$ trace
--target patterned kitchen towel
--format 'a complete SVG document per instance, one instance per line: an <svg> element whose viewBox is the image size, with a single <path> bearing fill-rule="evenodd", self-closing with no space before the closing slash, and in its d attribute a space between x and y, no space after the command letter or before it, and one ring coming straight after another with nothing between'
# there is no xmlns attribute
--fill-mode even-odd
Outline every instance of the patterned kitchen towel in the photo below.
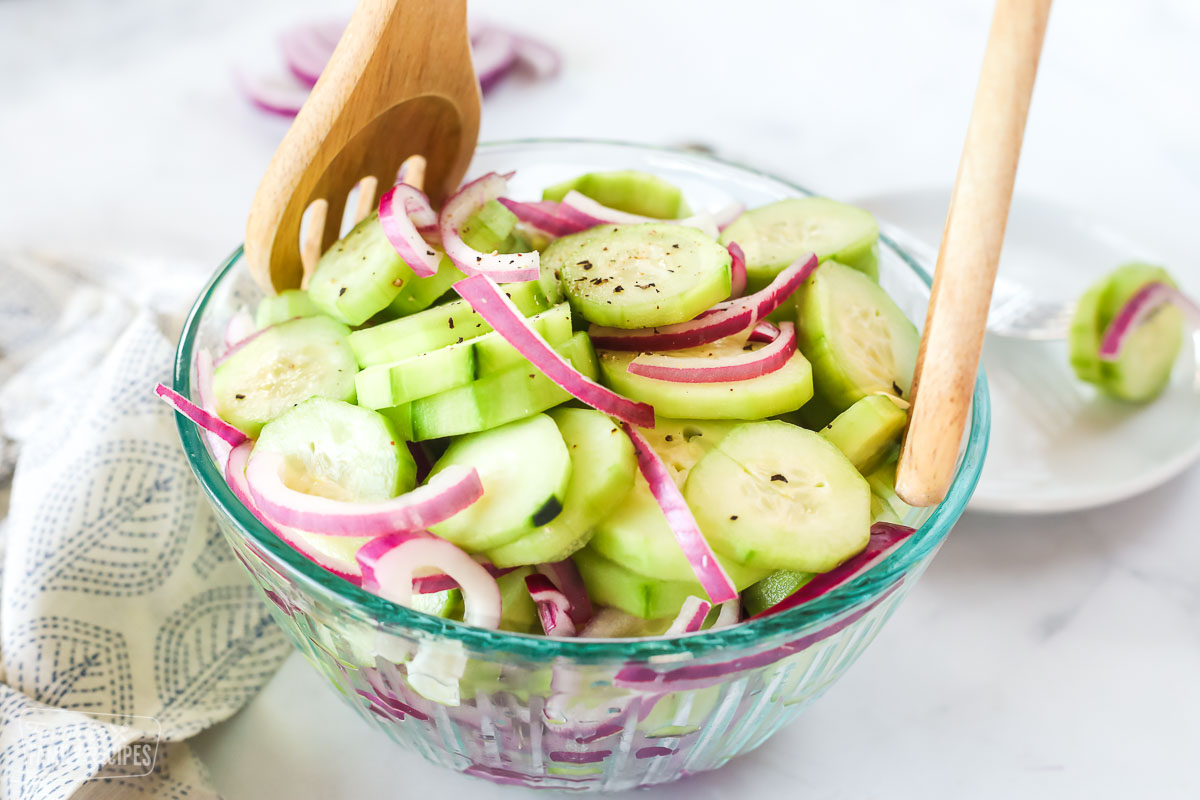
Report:
<svg viewBox="0 0 1200 800"><path fill-rule="evenodd" d="M0 528L3 574L0 590L0 797L23 800L75 797L215 797L198 762L182 740L234 713L275 671L290 649L224 542L179 448L173 412L151 394L155 382L168 380L173 349L153 312L36 259L5 257L0 262L4 291L0 304L0 454L16 452L9 511Z"/></svg>

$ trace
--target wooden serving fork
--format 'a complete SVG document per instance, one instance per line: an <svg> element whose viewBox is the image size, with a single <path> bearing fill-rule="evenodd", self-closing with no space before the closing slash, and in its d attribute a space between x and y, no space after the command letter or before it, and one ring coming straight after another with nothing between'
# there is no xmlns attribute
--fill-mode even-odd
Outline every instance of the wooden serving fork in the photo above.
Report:
<svg viewBox="0 0 1200 800"><path fill-rule="evenodd" d="M327 66L271 160L250 208L244 252L252 276L265 292L298 287L303 280L301 223L307 209L316 204L307 224L313 228L306 237L313 252L320 253L338 238L348 195L355 186L360 186L359 209L370 208L394 182L401 163L413 155L426 157L425 189L436 206L461 183L477 142L480 120L480 91L471 60L465 0L361 0Z"/></svg>

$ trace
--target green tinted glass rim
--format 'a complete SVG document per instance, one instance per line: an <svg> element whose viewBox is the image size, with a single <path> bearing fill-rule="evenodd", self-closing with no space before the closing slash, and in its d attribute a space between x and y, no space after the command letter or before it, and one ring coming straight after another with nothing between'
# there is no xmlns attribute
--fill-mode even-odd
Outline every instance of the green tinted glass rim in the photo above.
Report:
<svg viewBox="0 0 1200 800"><path fill-rule="evenodd" d="M985 456L990 425L990 407L986 379L981 367L976 383L967 443L949 494L918 530L885 560L850 582L800 607L754 622L674 639L620 639L580 640L491 631L413 611L365 591L317 566L269 531L234 495L210 456L198 428L177 414L177 425L189 465L210 501L233 522L239 532L288 568L289 578L323 601L339 606L365 620L453 639L478 652L497 652L542 661L560 657L584 661L619 659L641 661L657 655L688 654L694 657L746 649L784 637L804 634L882 596L942 543L976 489ZM479 146L479 150L555 146L605 147L669 154L767 179L806 196L813 192L769 173L715 157L674 149L616 141L558 138L497 141ZM220 283L233 272L244 251L240 245L220 266L191 309L177 348L173 388L188 398L191 394L191 369L200 322ZM894 240L881 232L880 243L898 256L929 287L932 277Z"/></svg>

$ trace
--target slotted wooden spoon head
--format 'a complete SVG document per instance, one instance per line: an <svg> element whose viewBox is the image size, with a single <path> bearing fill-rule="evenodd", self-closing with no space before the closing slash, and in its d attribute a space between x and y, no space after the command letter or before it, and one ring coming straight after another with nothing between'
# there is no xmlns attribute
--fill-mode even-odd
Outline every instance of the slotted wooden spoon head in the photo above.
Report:
<svg viewBox="0 0 1200 800"><path fill-rule="evenodd" d="M436 206L459 185L477 143L480 115L480 92L471 62L465 0L361 0L327 66L269 164L250 209L244 254L255 281L268 293L299 286L303 276L300 238L302 217L310 204L323 199L327 203L321 236L321 250L337 240L349 191L364 178L373 176L375 197L392 186L401 163L415 153L426 157L425 189Z"/></svg>

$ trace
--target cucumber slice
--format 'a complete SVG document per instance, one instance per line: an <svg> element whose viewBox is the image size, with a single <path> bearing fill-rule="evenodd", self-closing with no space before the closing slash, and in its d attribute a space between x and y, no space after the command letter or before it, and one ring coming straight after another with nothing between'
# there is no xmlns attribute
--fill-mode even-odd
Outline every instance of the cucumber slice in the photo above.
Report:
<svg viewBox="0 0 1200 800"><path fill-rule="evenodd" d="M656 579L694 584L697 590L691 593L701 597L707 596L700 587L694 572L673 534L645 479L640 474L635 477L633 486L619 506L597 524L588 548L624 569ZM746 567L719 553L717 557L739 591L762 578L766 570L752 567ZM701 521L701 527L707 538L708 530Z"/></svg>
<svg viewBox="0 0 1200 800"><path fill-rule="evenodd" d="M896 493L895 485L897 461L894 454L888 461L865 476L873 495L883 501L897 518L884 521L904 522L912 507L902 501ZM873 511L874 514L883 512ZM881 514L880 519L885 519Z"/></svg>
<svg viewBox="0 0 1200 800"><path fill-rule="evenodd" d="M541 632L540 618L535 604L525 583L525 578L535 571L530 567L524 567L497 577L497 582L501 595L501 617L499 626L501 630L520 633L528 633Z"/></svg>
<svg viewBox="0 0 1200 800"><path fill-rule="evenodd" d="M414 594L411 603L410 608L433 616L461 620L463 616L465 608L461 590L457 589L451 589L437 592Z"/></svg>
<svg viewBox="0 0 1200 800"><path fill-rule="evenodd" d="M259 303L255 316L255 326L260 330L285 321L296 318L314 316L323 313L304 290L290 289L275 295L265 296Z"/></svg>
<svg viewBox="0 0 1200 800"><path fill-rule="evenodd" d="M837 447L861 473L865 473L877 466L891 451L899 439L907 423L907 413L887 396L875 394L862 398L837 417L821 431L821 435Z"/></svg>
<svg viewBox="0 0 1200 800"><path fill-rule="evenodd" d="M529 363L509 342L497 333L493 332L474 340L474 345L477 376L481 377L508 369L518 365L525 365ZM557 346L566 342L574 335L570 306L565 302L529 317L529 324L552 346Z"/></svg>
<svg viewBox="0 0 1200 800"><path fill-rule="evenodd" d="M660 458L672 470L675 483L682 486L690 469L726 435L740 425L742 421L714 420L699 420L656 418L655 428L640 431Z"/></svg>
<svg viewBox="0 0 1200 800"><path fill-rule="evenodd" d="M612 607L646 620L676 617L688 596L706 597L704 591L698 582L677 582L635 573L600 555L590 547L586 547L574 554L573 559L594 604Z"/></svg>
<svg viewBox="0 0 1200 800"><path fill-rule="evenodd" d="M389 408L376 409L376 411L388 419L392 424L398 435L407 442L414 442L411 407L410 403Z"/></svg>
<svg viewBox="0 0 1200 800"><path fill-rule="evenodd" d="M878 224L870 212L823 197L805 197L788 199L747 211L724 230L720 238L721 245L738 242L745 253L749 291L756 291L766 285L782 270L802 255L813 251L820 260L833 259L862 272L873 280L878 280Z"/></svg>
<svg viewBox="0 0 1200 800"><path fill-rule="evenodd" d="M606 415L592 409L560 408L548 413L557 426L568 451L572 467L561 513L547 524L499 548L489 551L489 559L498 567L545 563L563 560L584 546L591 537L593 527L623 501L633 484L636 470L636 457L631 441Z"/></svg>
<svg viewBox="0 0 1200 800"><path fill-rule="evenodd" d="M407 282L415 278L415 274L399 256L387 238L378 219L377 211L357 223L354 228L322 255L308 283L308 291L313 302L325 313L351 326L360 325L389 305Z"/></svg>
<svg viewBox="0 0 1200 800"><path fill-rule="evenodd" d="M350 345L361 367L366 367L393 362L483 335L493 330L464 300L456 300L412 315L354 332L350 336ZM522 313L527 316L546 310L551 306L537 282L505 284L505 292Z"/></svg>
<svg viewBox="0 0 1200 800"><path fill-rule="evenodd" d="M871 495L871 511L872 523L879 522L885 522L897 524L901 524L902 520L886 499L880 496L873 491Z"/></svg>
<svg viewBox="0 0 1200 800"><path fill-rule="evenodd" d="M391 316L400 317L411 315L427 308L448 292L454 283L466 277L452 262L448 257L443 256L439 263L437 274L424 278L415 276L401 287L400 291L389 305L387 311Z"/></svg>
<svg viewBox="0 0 1200 800"><path fill-rule="evenodd" d="M728 251L697 229L675 225L648 223L632 225L605 225L560 238L547 247L542 256L543 269L559 277L563 291L575 311L591 323L622 328L644 328L687 321L729 296L731 284L731 258Z"/></svg>
<svg viewBox="0 0 1200 800"><path fill-rule="evenodd" d="M747 588L742 594L742 601L747 616L751 617L775 605L788 597L813 578L815 573L780 570Z"/></svg>
<svg viewBox="0 0 1200 800"><path fill-rule="evenodd" d="M413 401L411 407L414 441L418 441L486 430L545 411L571 399L569 394L531 365L523 364L481 378L465 386ZM594 379L597 374L595 355L586 333L579 332L566 342L554 348L580 372Z"/></svg>
<svg viewBox="0 0 1200 800"><path fill-rule="evenodd" d="M709 419L758 419L799 409L813 397L813 371L804 355L797 351L780 369L753 379L733 382L689 383L662 380L629 374L626 369L638 353L618 351L600 351L599 364L605 383L622 395L653 405L657 413L670 417ZM667 355L722 357L748 348L757 349L765 345L758 343L746 344L731 338L705 346L672 352Z"/></svg>
<svg viewBox="0 0 1200 800"><path fill-rule="evenodd" d="M919 335L915 327L881 287L861 273L837 262L831 261L821 265L797 292L798 321L797 328L799 347L811 363L816 391L839 413L860 399L875 392L895 393L907 399L909 393L919 345Z"/></svg>
<svg viewBox="0 0 1200 800"><path fill-rule="evenodd" d="M561 513L572 468L567 448L553 420L543 413L483 432L465 436L453 442L434 466L431 477L454 464L476 468L484 488L484 495L472 505L431 528L432 532L469 552L478 552L495 548L512 541L551 521Z"/></svg>
<svg viewBox="0 0 1200 800"><path fill-rule="evenodd" d="M265 424L297 404L316 396L352 402L355 396L354 383L357 365L347 340L349 328L325 316L314 316L280 323L262 332L229 354L214 371L214 391L218 415L253 438Z"/></svg>
<svg viewBox="0 0 1200 800"><path fill-rule="evenodd" d="M865 480L838 449L816 433L777 420L744 424L731 432L690 471L682 493L714 549L743 564L766 569L787 569L805 572L825 572L865 548L870 536L870 490Z"/></svg>
<svg viewBox="0 0 1200 800"><path fill-rule="evenodd" d="M630 213L662 219L675 219L685 217L691 213L680 189L656 175L632 170L588 173L549 187L543 191L543 199L560 202L572 189L610 208Z"/></svg>
<svg viewBox="0 0 1200 800"><path fill-rule="evenodd" d="M285 412L263 426L255 446L284 457L283 483L297 491L348 502L377 502L410 491L415 485L416 466L411 455L390 421L374 411L337 400L314 397Z"/></svg>
<svg viewBox="0 0 1200 800"><path fill-rule="evenodd" d="M1183 314L1172 306L1162 307L1128 336L1117 362L1099 361L1099 345L1108 327L1124 305L1147 283L1160 282L1176 285L1164 268L1148 264L1131 263L1123 265L1092 287L1079 304L1070 329L1070 347L1071 363L1080 379L1096 385L1100 390L1117 399L1133 402L1146 402L1158 396L1168 384L1174 364L1183 343Z"/></svg>

